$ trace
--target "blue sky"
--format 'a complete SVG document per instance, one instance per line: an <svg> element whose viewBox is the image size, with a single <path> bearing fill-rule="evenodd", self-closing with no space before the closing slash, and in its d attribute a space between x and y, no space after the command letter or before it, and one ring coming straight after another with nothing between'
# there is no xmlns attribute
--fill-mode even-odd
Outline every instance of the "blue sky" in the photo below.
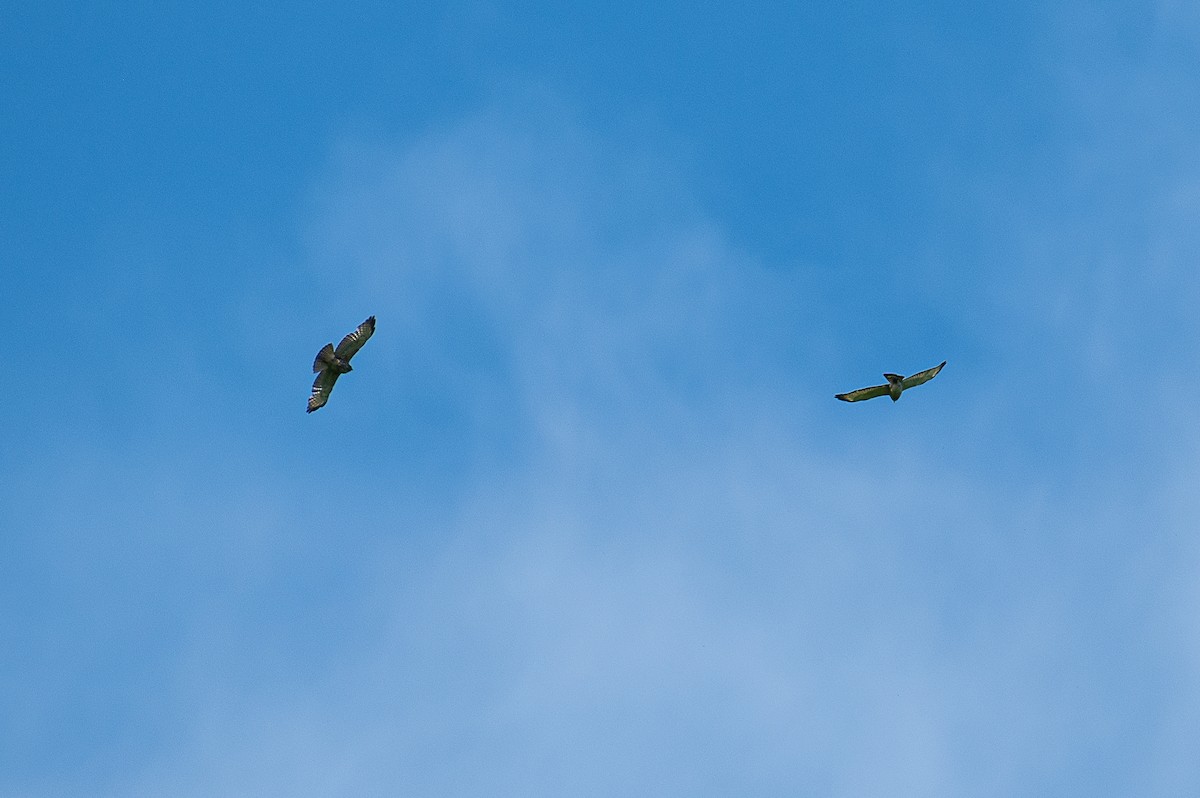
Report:
<svg viewBox="0 0 1200 798"><path fill-rule="evenodd" d="M760 4L563 7L469 2L435 4L33 4L8 10L0 27L1 320L11 351L0 491L0 795L864 796L1181 795L1200 791L1195 742L1200 732L1200 426L1195 419L1200 191L1200 14L1188 3L1027 4L869 3L838 9ZM374 313L379 329L320 413L304 414L314 352ZM945 372L898 403L839 404L832 395L947 359Z"/></svg>

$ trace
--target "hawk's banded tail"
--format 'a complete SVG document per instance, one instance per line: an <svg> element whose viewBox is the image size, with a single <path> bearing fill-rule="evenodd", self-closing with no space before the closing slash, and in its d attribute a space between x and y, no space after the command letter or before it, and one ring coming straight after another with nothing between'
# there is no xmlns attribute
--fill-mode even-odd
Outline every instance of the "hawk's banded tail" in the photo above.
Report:
<svg viewBox="0 0 1200 798"><path fill-rule="evenodd" d="M313 368L313 372L317 373L321 371L329 364L333 362L335 355L332 343L328 343L319 351L314 361Z"/></svg>

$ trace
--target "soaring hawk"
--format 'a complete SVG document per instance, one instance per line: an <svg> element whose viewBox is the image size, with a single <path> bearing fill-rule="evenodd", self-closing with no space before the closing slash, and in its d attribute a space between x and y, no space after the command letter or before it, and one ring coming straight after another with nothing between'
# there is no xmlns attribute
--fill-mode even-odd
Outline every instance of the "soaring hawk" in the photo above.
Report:
<svg viewBox="0 0 1200 798"><path fill-rule="evenodd" d="M341 374L353 371L349 361L372 335L375 329L375 317L371 316L343 339L335 349L331 343L327 343L318 353L313 364L313 371L318 374L312 386L312 392L307 404L307 412L310 413L325 405L334 385Z"/></svg>
<svg viewBox="0 0 1200 798"><path fill-rule="evenodd" d="M837 399L849 402L860 401L887 395L895 402L899 399L902 392L907 389L924 383L936 376L945 365L946 360L937 366L920 372L906 378L900 375L888 373L883 374L888 384L859 389L848 393L835 395Z"/></svg>

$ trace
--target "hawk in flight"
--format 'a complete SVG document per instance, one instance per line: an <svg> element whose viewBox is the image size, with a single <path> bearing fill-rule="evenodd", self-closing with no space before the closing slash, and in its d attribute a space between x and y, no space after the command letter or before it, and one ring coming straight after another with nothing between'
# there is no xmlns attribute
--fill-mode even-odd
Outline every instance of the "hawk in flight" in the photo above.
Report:
<svg viewBox="0 0 1200 798"><path fill-rule="evenodd" d="M883 374L888 384L859 389L848 393L835 395L837 399L849 402L855 402L887 395L895 402L899 399L902 392L907 389L924 383L936 376L945 365L946 360L937 366L917 373L907 378L897 374L887 373Z"/></svg>
<svg viewBox="0 0 1200 798"><path fill-rule="evenodd" d="M313 364L313 371L318 375L313 383L311 396L308 401L307 412L310 413L325 405L334 385L341 374L353 371L349 361L372 335L375 329L375 317L371 316L349 334L345 336L335 349L331 343L327 343L318 353Z"/></svg>

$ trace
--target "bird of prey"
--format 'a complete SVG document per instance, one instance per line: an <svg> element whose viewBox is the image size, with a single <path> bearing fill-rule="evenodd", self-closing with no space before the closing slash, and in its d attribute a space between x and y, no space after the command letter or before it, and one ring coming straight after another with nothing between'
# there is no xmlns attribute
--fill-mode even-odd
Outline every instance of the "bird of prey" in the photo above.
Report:
<svg viewBox="0 0 1200 798"><path fill-rule="evenodd" d="M312 386L312 392L307 404L307 412L310 413L325 405L336 381L341 374L353 371L349 361L372 335L375 329L375 317L371 316L341 340L336 349L329 342L318 352L313 365L313 371L318 374Z"/></svg>
<svg viewBox="0 0 1200 798"><path fill-rule="evenodd" d="M917 373L906 378L901 375L889 373L883 374L888 384L859 389L848 393L835 395L837 399L849 402L855 402L887 395L895 402L899 399L902 392L907 389L924 383L936 376L945 365L946 360L937 366Z"/></svg>

